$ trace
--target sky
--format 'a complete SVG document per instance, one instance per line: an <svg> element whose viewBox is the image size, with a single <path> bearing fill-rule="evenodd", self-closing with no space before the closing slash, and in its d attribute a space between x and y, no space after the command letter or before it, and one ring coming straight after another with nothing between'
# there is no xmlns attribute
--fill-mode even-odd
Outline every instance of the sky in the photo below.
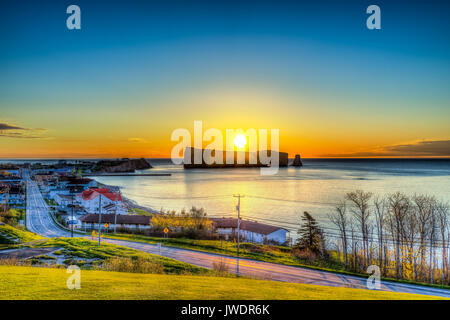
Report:
<svg viewBox="0 0 450 320"><path fill-rule="evenodd" d="M450 2L446 1L301 1L132 1L54 1L6 0L1 3L0 21L0 158L93 158L116 157L169 157L176 142L170 140L172 132L179 128L193 129L194 120L202 120L204 129L279 129L280 148L292 157L298 153L305 157L450 157L450 37ZM72 3L81 8L81 30L70 30L66 28L67 8ZM366 8L373 3L381 8L381 30L368 30Z"/></svg>

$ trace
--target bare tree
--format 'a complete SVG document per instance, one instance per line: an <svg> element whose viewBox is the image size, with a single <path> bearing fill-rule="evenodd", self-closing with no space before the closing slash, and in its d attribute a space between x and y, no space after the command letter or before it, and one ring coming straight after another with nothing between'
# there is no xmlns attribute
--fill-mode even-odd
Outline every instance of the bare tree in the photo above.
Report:
<svg viewBox="0 0 450 320"><path fill-rule="evenodd" d="M449 237L450 235L449 230L450 216L449 207L448 203L440 202L436 202L436 215L437 223L439 228L441 240L442 258L441 256L442 279L441 277L442 284L450 282L448 271L448 244L450 240Z"/></svg>
<svg viewBox="0 0 450 320"><path fill-rule="evenodd" d="M420 265L420 271L422 279L426 279L426 263L427 245L426 243L428 238L431 231L430 227L431 227L432 210L431 203L434 200L430 197L422 195L416 195L413 197L413 201L417 209L418 231L419 243Z"/></svg>
<svg viewBox="0 0 450 320"><path fill-rule="evenodd" d="M369 225L370 221L369 220L370 216L369 203L370 199L372 196L372 192L365 192L361 190L357 190L354 192L350 192L346 194L346 198L350 201L352 205L352 209L351 211L355 219L358 223L361 231L363 248L363 265L367 267L368 255L368 248L369 246L368 241Z"/></svg>
<svg viewBox="0 0 450 320"><path fill-rule="evenodd" d="M448 203L436 201L435 197L424 195L416 195L410 197L400 192L391 194L383 198L375 197L373 201L373 210L369 204L372 194L361 191L347 193L345 200L335 206L333 213L329 215L329 219L337 228L339 235L337 242L341 244L338 249L342 247L345 263L348 267L357 272L362 272L369 262L378 264L384 276L392 276L401 279L435 282L446 284L450 283L450 207Z"/></svg>
<svg viewBox="0 0 450 320"><path fill-rule="evenodd" d="M344 263L347 267L348 263L348 257L347 253L348 245L347 233L347 229L349 222L345 200L336 205L334 213L329 215L330 220L339 230L342 247L344 260Z"/></svg>
<svg viewBox="0 0 450 320"><path fill-rule="evenodd" d="M405 218L408 213L410 206L410 202L409 198L405 195L399 192L397 192L388 196L389 211L389 216L388 220L392 236L392 240L394 248L395 268L396 277L399 278L401 277L403 272L402 268L401 257L401 250L403 250L403 240L402 236L405 222Z"/></svg>
<svg viewBox="0 0 450 320"><path fill-rule="evenodd" d="M384 275L386 275L387 261L387 248L384 237L386 218L387 204L386 200L376 197L374 200L375 214L376 228L377 232L378 248L378 260L380 269Z"/></svg>
<svg viewBox="0 0 450 320"><path fill-rule="evenodd" d="M404 227L402 231L402 235L404 240L405 245L403 259L405 263L401 264L403 265L412 272L414 280L418 280L417 263L418 252L415 249L416 238L418 226L417 211L416 207L411 206L407 213L405 217L405 222Z"/></svg>
<svg viewBox="0 0 450 320"><path fill-rule="evenodd" d="M435 250L434 250L436 239L437 234L436 230L437 224L436 216L435 207L430 204L431 215L430 222L429 244L429 248L430 252L429 257L429 279L430 283L434 283L434 279L435 259Z"/></svg>
<svg viewBox="0 0 450 320"><path fill-rule="evenodd" d="M441 234L442 250L442 284L450 282L448 271L448 263L449 265L448 256L448 244L450 240L449 237L449 230L450 216L449 207L448 203L439 202L437 205L437 218L439 226L440 234Z"/></svg>

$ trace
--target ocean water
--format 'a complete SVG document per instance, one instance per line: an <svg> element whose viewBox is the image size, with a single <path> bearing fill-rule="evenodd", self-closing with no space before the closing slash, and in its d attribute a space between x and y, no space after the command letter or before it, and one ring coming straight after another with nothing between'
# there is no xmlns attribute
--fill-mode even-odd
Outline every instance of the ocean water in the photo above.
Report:
<svg viewBox="0 0 450 320"><path fill-rule="evenodd" d="M291 236L295 238L295 233L298 228L301 212L308 211L324 226L331 227L327 215L332 212L335 204L342 199L347 192L361 189L381 196L398 191L411 195L416 193L432 195L441 200L450 202L450 160L420 160L368 159L364 160L348 159L304 159L304 168L280 168L278 174L271 176L261 176L258 168L208 169L196 169L186 170L181 166L173 165L170 160L150 159L155 168L141 171L150 172L172 173L167 177L98 177L97 180L106 184L120 186L124 195L142 205L156 209L175 210L188 209L193 206L204 208L210 217L236 217L237 198L232 195L241 194L245 196L241 200L241 215L243 219L248 219L284 227L291 231Z"/></svg>

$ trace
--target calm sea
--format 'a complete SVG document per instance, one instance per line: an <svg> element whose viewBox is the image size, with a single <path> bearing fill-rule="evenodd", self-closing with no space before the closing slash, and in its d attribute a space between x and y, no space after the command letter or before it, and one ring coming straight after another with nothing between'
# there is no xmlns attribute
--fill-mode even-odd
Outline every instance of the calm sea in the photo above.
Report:
<svg viewBox="0 0 450 320"><path fill-rule="evenodd" d="M421 193L436 196L439 200L450 201L450 160L371 160L347 159L343 160L313 159L305 159L303 168L280 168L278 174L273 176L261 176L259 169L204 169L184 170L182 166L173 165L170 160L150 159L154 168L142 172L165 172L173 174L168 177L106 177L96 178L102 183L121 186L124 195L142 205L157 209L170 209L179 210L193 206L205 208L209 216L235 217L237 200L233 195L238 194L245 195L241 200L241 213L243 218L284 227L292 231L291 235L295 238L295 231L298 227L300 214L304 211L308 211L324 225L329 225L327 216L333 209L334 204L342 199L346 192L362 189L381 196L390 193L400 191L410 195Z"/></svg>

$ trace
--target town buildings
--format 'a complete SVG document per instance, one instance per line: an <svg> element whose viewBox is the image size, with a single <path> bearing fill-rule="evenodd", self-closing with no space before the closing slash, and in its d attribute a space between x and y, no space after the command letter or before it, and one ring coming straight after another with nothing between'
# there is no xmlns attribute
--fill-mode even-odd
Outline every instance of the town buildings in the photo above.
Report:
<svg viewBox="0 0 450 320"><path fill-rule="evenodd" d="M240 237L245 241L257 243L266 243L271 242L279 244L283 244L286 243L288 230L283 228L260 223L246 220L241 220L239 230L240 228ZM208 218L213 221L213 223L218 233L227 237L232 237L237 236L238 220L234 218Z"/></svg>

